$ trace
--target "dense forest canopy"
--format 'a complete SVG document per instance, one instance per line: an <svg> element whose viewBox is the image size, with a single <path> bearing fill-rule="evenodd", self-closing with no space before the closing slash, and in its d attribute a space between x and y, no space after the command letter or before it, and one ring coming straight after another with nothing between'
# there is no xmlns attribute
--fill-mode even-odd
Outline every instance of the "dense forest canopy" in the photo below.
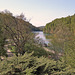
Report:
<svg viewBox="0 0 75 75"><path fill-rule="evenodd" d="M69 31L73 32L74 36L75 34L75 13L73 16L69 16L64 18L64 17L57 19L56 19L51 22L47 24L46 25L44 29L44 32L49 33L55 33L59 31L61 27L66 27L70 30ZM60 27L60 28L59 29L59 27Z"/></svg>

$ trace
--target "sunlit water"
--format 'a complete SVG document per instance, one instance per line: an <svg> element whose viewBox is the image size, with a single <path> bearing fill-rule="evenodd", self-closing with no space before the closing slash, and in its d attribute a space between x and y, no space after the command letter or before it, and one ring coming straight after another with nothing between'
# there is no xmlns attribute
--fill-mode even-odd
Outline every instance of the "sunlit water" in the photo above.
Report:
<svg viewBox="0 0 75 75"><path fill-rule="evenodd" d="M46 35L49 36L48 34L45 34L41 31L33 31L35 32L32 32L36 34L35 38L37 41L39 36L40 39L43 39L39 41L42 42L43 45L44 43L47 44L48 48L52 49L53 51L55 48L56 47L52 45L51 40L52 39L48 39L47 40ZM62 52L62 51L59 47L58 50L57 48L58 52ZM49 43L49 47L48 45Z"/></svg>
<svg viewBox="0 0 75 75"><path fill-rule="evenodd" d="M43 31L35 31L32 33L36 33L35 39L36 38L37 40L38 37L44 41L41 41L48 45L50 43L49 39L46 39L46 34L43 33Z"/></svg>

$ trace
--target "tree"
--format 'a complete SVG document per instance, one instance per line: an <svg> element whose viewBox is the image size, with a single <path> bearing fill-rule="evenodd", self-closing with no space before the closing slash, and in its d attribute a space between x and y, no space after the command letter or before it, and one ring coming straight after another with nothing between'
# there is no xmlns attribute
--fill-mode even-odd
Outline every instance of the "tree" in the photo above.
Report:
<svg viewBox="0 0 75 75"><path fill-rule="evenodd" d="M16 49L16 54L18 57L18 53L22 54L22 56L25 52L25 50L24 46L32 37L32 33L30 32L30 28L26 26L26 22L24 20L16 18L15 20L14 18L15 24L12 24L12 21L8 22L7 23L7 19L4 19L4 23L3 23L5 31L6 31L7 34L8 32L9 38L10 39L12 39L15 45ZM10 19L13 17L11 16L10 15L11 18Z"/></svg>
<svg viewBox="0 0 75 75"><path fill-rule="evenodd" d="M13 15L9 10L6 9L0 13L4 13L4 14L12 16Z"/></svg>
<svg viewBox="0 0 75 75"><path fill-rule="evenodd" d="M18 15L17 17L18 19L22 19L22 20L26 21L26 18L22 12L19 17Z"/></svg>

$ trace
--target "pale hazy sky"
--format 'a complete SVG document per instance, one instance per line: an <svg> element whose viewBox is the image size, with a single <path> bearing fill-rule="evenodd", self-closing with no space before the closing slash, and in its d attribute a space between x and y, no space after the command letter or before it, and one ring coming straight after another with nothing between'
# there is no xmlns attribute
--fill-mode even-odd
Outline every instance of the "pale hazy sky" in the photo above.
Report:
<svg viewBox="0 0 75 75"><path fill-rule="evenodd" d="M50 22L55 19L57 18L66 17L66 16L75 14L75 0L0 0L0 11L2 11L6 9L13 13L15 15L17 15L18 13L18 15L23 12L28 19L32 18L31 19L31 21L30 21L33 25L38 26L43 26L44 25L45 27L46 23Z"/></svg>

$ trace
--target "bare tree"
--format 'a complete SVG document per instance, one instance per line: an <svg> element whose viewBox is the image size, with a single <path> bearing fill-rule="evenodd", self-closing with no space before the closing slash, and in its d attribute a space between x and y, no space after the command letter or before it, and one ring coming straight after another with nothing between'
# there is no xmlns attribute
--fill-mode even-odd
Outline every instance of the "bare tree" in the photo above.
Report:
<svg viewBox="0 0 75 75"><path fill-rule="evenodd" d="M18 19L22 19L22 20L26 21L26 17L25 16L22 12L19 16L17 16Z"/></svg>
<svg viewBox="0 0 75 75"><path fill-rule="evenodd" d="M11 15L12 16L13 15L9 10L5 9L3 12L5 13L3 14Z"/></svg>
<svg viewBox="0 0 75 75"><path fill-rule="evenodd" d="M19 53L23 55L25 52L25 48L24 47L27 42L29 42L29 40L30 40L32 35L30 31L30 27L29 29L26 25L26 22L24 20L16 18L15 21L16 24L14 26L13 24L11 25L8 24L6 20L5 20L4 24L4 28L9 35L10 37L13 41L15 45L16 49L16 54L18 57L18 53Z"/></svg>

